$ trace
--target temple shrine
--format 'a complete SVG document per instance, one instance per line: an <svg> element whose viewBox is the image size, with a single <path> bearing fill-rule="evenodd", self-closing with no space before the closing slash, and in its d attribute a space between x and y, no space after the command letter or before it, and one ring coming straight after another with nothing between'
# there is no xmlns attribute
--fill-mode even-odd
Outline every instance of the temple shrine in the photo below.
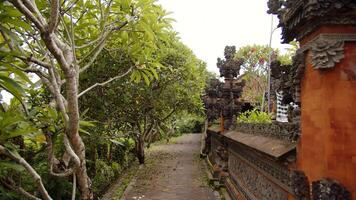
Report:
<svg viewBox="0 0 356 200"><path fill-rule="evenodd" d="M269 13L278 16L281 29L283 44L298 40L300 47L293 58L293 63L288 66L284 66L276 60L271 63L271 88L273 93L282 92L284 97L280 100L286 105L292 102L296 106L288 111L288 122L280 122L274 121L268 124L248 123L236 123L236 116L242 111L243 103L240 99L244 84L239 73L242 62L233 58L235 47L225 47L225 59L218 59L218 67L224 82L217 80L212 81L204 100L209 124L207 134L205 151L212 175L212 180L226 188L231 199L252 200L283 200L287 199L314 200L347 200L356 199L356 109L354 105L356 101L356 0L268 0Z"/></svg>

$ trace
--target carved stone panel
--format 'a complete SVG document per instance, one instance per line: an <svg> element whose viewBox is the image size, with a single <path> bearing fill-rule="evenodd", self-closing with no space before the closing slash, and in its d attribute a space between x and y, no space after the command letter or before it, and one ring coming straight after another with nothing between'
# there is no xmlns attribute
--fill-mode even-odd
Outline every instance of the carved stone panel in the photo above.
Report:
<svg viewBox="0 0 356 200"><path fill-rule="evenodd" d="M235 144L233 145L229 145L230 154L231 156L236 155L241 157L244 161L249 163L254 166L255 169L261 171L272 179L274 179L276 183L289 190L291 191L290 184L290 176L289 171L287 168L280 165L269 159L268 159L266 155L260 155L243 147L242 145Z"/></svg>
<svg viewBox="0 0 356 200"><path fill-rule="evenodd" d="M241 194L243 195L245 199L254 199L275 200L284 200L288 199L288 193L269 180L267 177L257 171L237 155L233 154L229 156L229 161L228 165L230 174L234 180L237 184Z"/></svg>
<svg viewBox="0 0 356 200"><path fill-rule="evenodd" d="M309 182L307 177L303 171L300 171L296 170L296 171L291 172L291 186L296 199L299 200L309 200L310 198L310 191Z"/></svg>
<svg viewBox="0 0 356 200"><path fill-rule="evenodd" d="M351 195L349 191L337 181L330 179L321 179L323 180L316 181L312 183L312 199L315 200L351 200Z"/></svg>
<svg viewBox="0 0 356 200"><path fill-rule="evenodd" d="M284 42L287 43L295 39L300 40L312 32L317 28L323 25L355 25L356 23L355 15L356 5L356 1L352 0L269 0L267 4L269 8L268 13L279 15L280 22L279 26L282 27L282 37Z"/></svg>
<svg viewBox="0 0 356 200"><path fill-rule="evenodd" d="M356 42L356 34L343 34L323 33L325 34L320 34L315 38L307 43L301 48L297 51L301 52L305 52L309 50L311 51L312 60L312 64L314 69L326 69L334 67L336 63L339 63L344 57L344 46L345 42Z"/></svg>
<svg viewBox="0 0 356 200"><path fill-rule="evenodd" d="M315 42L312 46L311 50L312 56L312 64L315 69L323 69L332 68L334 67L336 63L340 62L340 60L344 58L344 42L342 41L338 41L323 39L322 39L315 41Z"/></svg>

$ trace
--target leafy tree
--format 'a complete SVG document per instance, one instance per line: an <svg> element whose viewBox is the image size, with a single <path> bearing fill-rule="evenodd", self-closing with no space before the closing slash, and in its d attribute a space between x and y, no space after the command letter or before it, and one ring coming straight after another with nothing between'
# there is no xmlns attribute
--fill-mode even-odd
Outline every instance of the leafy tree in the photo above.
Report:
<svg viewBox="0 0 356 200"><path fill-rule="evenodd" d="M64 177L73 176L73 197L74 199L77 183L82 199L93 199L90 179L87 172L86 164L85 145L80 134L80 124L84 127L85 123L80 123L80 116L78 98L94 88L105 85L121 77L121 75L108 77L109 79L84 88L79 93L79 82L80 74L91 68L100 53L105 48L107 52L117 53L115 47L106 42L119 35L122 44L131 47L127 49L136 62L125 73L145 65L151 56L149 47L153 46L154 37L152 27L157 26L156 29L164 29L163 23L156 23L158 7L153 0L101 0L97 1L75 0L62 1L58 0L47 1L43 0L9 0L0 2L0 14L2 22L0 26L0 69L10 73L0 77L0 86L11 93L17 98L21 98L22 90L17 83L9 79L10 74L24 75L20 72L35 74L41 81L50 100L42 103L42 115L33 115L28 119L26 107L18 112L19 116L27 116L17 118L5 114L11 111L3 109L3 121L9 120L12 126L3 128L10 128L11 136L3 137L0 143L0 153L21 165L29 175L43 199L52 199L36 169L17 152L18 149L12 139L15 130L19 129L22 135L27 137L37 132L43 137L48 144L54 144L54 138L60 140L64 147L65 151L54 153L54 146L48 145L49 174L56 177ZM34 199L39 198L28 192L14 181L6 181L8 188ZM59 120L60 126L58 130L44 126L50 120ZM170 19L165 19L163 11L159 15L164 23L168 23ZM136 31L145 33L131 38L129 33L136 35ZM30 122L35 129L22 125ZM59 134L59 137L51 137L55 134ZM1 131L1 135L7 134Z"/></svg>
<svg viewBox="0 0 356 200"><path fill-rule="evenodd" d="M139 70L133 72L130 77L126 77L122 79L112 83L110 88L103 89L99 88L95 89L87 96L83 100L83 109L88 108L96 111L91 113L106 113L97 115L90 115L90 119L97 120L111 128L117 130L122 130L127 133L126 135L135 141L135 149L136 155L140 163L144 163L145 158L144 151L144 146L147 141L148 145L158 134L164 134L171 127L170 120L175 114L183 110L187 110L200 109L202 105L200 100L200 96L203 90L206 76L205 64L198 60L188 48L179 42L175 35L171 33L168 40L157 37L159 40L157 44L159 47L152 52L154 60L151 62L160 67L154 70L144 66ZM105 79L105 77L96 77L109 67L107 62L106 55L103 55L103 60L99 60L100 66L87 71L86 76L89 78L82 79L84 84L91 84L86 81L97 81L97 79ZM134 64L131 54L120 54L120 59L112 59L110 66L125 67L129 67ZM105 102L96 101L98 95L105 97Z"/></svg>
<svg viewBox="0 0 356 200"><path fill-rule="evenodd" d="M260 108L261 111L263 111L265 107L265 94L267 90L268 84L268 62L270 58L272 59L276 58L283 63L291 63L291 58L294 53L296 49L296 44L292 44L292 48L289 49L286 54L281 55L278 49L273 49L265 45L249 45L239 48L234 57L237 59L243 58L242 70L244 74L243 77L246 81L243 92L242 97L243 100L251 103L255 106Z"/></svg>

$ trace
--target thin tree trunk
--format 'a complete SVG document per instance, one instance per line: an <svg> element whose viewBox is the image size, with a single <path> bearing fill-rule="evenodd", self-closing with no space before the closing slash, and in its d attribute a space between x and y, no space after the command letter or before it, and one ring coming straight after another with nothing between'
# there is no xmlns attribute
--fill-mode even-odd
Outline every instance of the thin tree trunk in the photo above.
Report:
<svg viewBox="0 0 356 200"><path fill-rule="evenodd" d="M93 193L91 189L91 182L86 169L85 150L85 146L83 141L78 132L79 128L79 114L78 97L77 99L78 92L77 81L76 77L77 77L75 73L69 73L67 76L67 89L68 109L69 123L67 129L67 133L69 137L70 142L75 152L80 160L80 166L76 169L77 181L81 195L81 199L86 200L93 200Z"/></svg>
<svg viewBox="0 0 356 200"><path fill-rule="evenodd" d="M135 148L136 154L136 158L137 156L140 165L145 164L145 159L144 144L144 140L142 136L139 136L139 137L136 142Z"/></svg>

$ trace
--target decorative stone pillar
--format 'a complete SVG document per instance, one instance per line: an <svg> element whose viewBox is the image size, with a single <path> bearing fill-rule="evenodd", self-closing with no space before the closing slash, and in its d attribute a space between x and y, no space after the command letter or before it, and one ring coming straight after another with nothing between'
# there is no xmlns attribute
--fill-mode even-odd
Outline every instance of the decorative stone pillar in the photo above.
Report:
<svg viewBox="0 0 356 200"><path fill-rule="evenodd" d="M222 118L221 122L223 125L223 129L226 130L237 120L235 118L237 113L241 110L241 105L239 101L242 91L244 85L244 81L239 80L238 77L241 64L242 66L243 60L241 59L236 59L234 58L236 51L236 46L226 46L224 52L225 59L218 58L217 65L219 69L221 77L224 77L224 83L221 89L221 98Z"/></svg>
<svg viewBox="0 0 356 200"><path fill-rule="evenodd" d="M300 42L300 48L294 62L295 83L301 91L295 96L300 97L301 107L301 137L299 141L297 152L297 162L298 170L304 171L311 183L326 178L336 180L335 184L342 184L350 192L352 197L356 199L356 0L268 0L269 13L277 14L280 20L283 42L287 43L295 39ZM312 193L320 195L311 197L315 199L325 199L320 196L327 197L326 190L320 190L320 186L314 186L319 190Z"/></svg>

